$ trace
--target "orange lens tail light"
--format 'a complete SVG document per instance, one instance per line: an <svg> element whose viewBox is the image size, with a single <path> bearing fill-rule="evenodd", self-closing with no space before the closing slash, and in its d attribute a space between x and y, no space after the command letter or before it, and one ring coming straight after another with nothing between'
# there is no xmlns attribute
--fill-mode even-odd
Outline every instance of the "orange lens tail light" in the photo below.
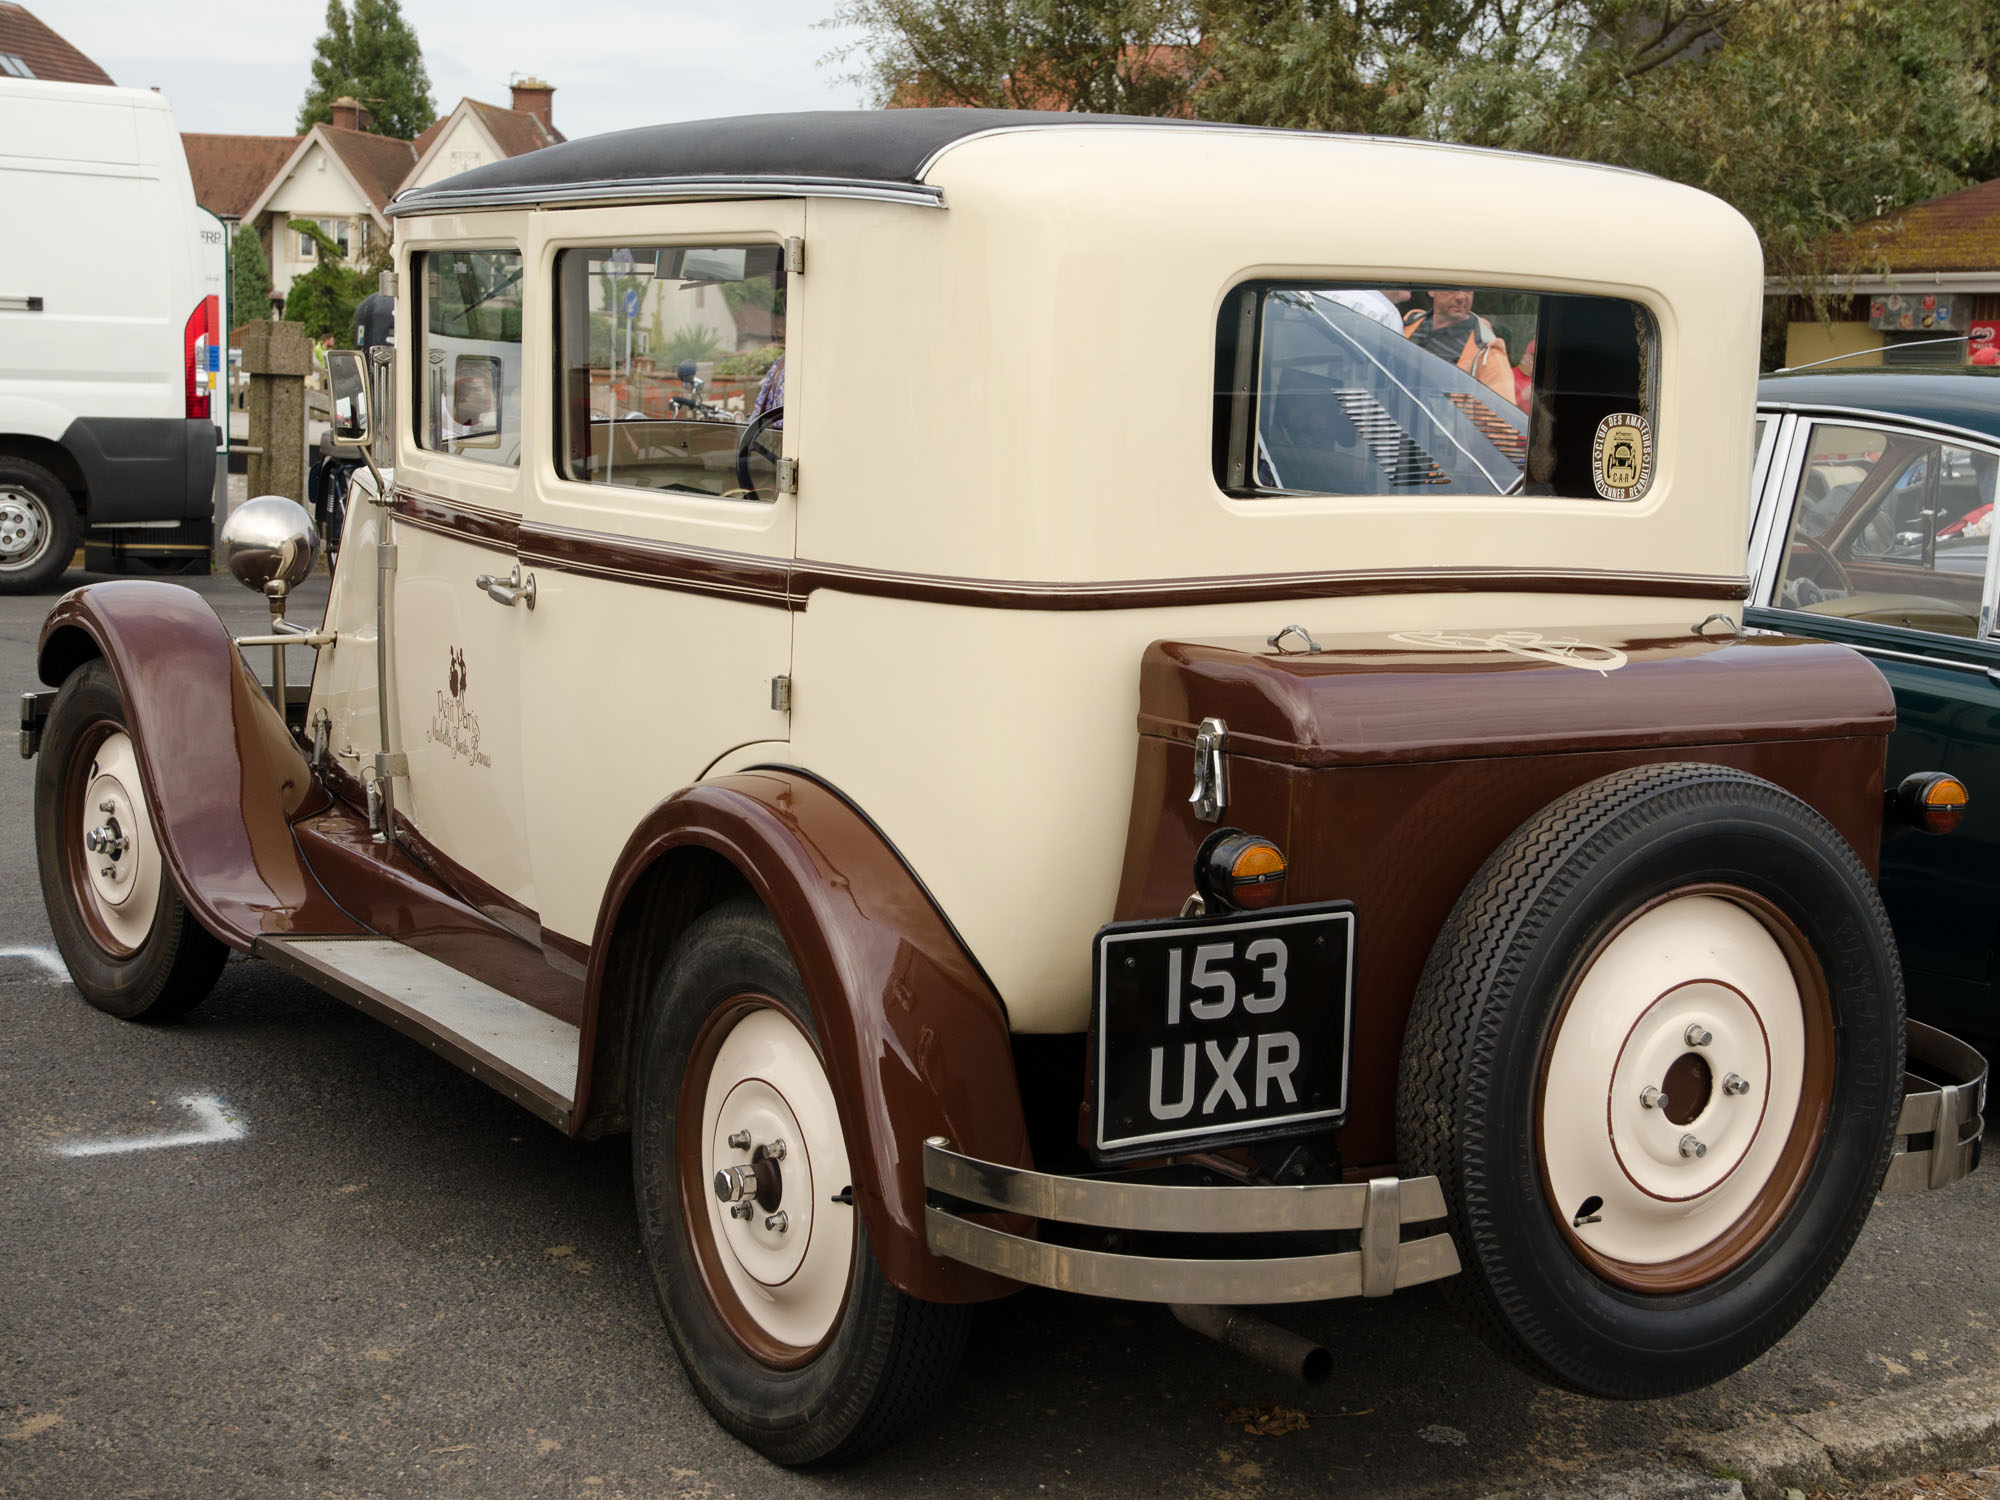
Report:
<svg viewBox="0 0 2000 1500"><path fill-rule="evenodd" d="M1277 906L1283 903L1287 867L1284 855L1272 841L1237 829L1222 829L1208 837L1196 857L1195 885L1211 908L1251 910Z"/></svg>
<svg viewBox="0 0 2000 1500"><path fill-rule="evenodd" d="M1915 773L1904 780L1893 795L1895 810L1907 824L1924 832L1939 834L1951 832L1959 826L1969 806L1969 791L1960 779L1947 772Z"/></svg>

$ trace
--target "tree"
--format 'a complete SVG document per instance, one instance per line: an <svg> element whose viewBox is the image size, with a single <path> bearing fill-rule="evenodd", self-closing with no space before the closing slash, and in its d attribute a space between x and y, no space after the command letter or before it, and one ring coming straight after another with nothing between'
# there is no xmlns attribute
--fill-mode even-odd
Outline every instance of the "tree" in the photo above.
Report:
<svg viewBox="0 0 2000 1500"><path fill-rule="evenodd" d="M352 96L370 111L375 132L409 141L436 120L427 71L416 35L401 13L399 0L352 0L351 13L340 0L327 0L326 31L316 42L309 86L297 121L300 134L315 124L331 121L331 103L344 96Z"/></svg>
<svg viewBox="0 0 2000 1500"><path fill-rule="evenodd" d="M1243 123L1425 137L1609 162L1687 182L1731 201L1759 230L1771 272L1813 292L1846 251L1838 233L1853 223L2000 171L1992 81L2000 72L2000 0L1054 0L847 0L836 20L862 29L863 78L883 102L988 104L1178 114Z"/></svg>
<svg viewBox="0 0 2000 1500"><path fill-rule="evenodd" d="M236 325L268 317L271 282L269 267L257 232L250 225L241 225L231 241L231 305L229 316Z"/></svg>
<svg viewBox="0 0 2000 1500"><path fill-rule="evenodd" d="M304 324L309 338L315 341L330 333L344 346L352 337L355 308L374 288L374 278L365 272L346 267L337 244L310 219L292 219L289 226L292 231L311 237L317 246L317 265L294 281L285 301L284 318Z"/></svg>

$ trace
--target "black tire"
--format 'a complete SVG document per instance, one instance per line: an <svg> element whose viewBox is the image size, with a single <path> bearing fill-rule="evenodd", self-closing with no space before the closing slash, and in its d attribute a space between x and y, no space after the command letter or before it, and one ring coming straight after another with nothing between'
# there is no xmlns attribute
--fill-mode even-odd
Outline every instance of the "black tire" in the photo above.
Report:
<svg viewBox="0 0 2000 1500"><path fill-rule="evenodd" d="M1534 815L1491 856L1465 890L1432 951L1408 1023L1399 1085L1398 1146L1406 1170L1439 1178L1464 1271L1441 1285L1457 1311L1494 1349L1541 1377L1590 1395L1632 1399L1672 1394L1712 1383L1766 1352L1814 1303L1850 1251L1889 1163L1902 1093L1905 1018L1896 949L1872 881L1846 842L1820 815L1780 788L1740 771L1702 763L1637 767L1584 786ZM1589 1028L1590 1006L1611 993L1670 1039L1687 1003L1765 1003L1707 978L1676 979L1652 943L1670 921L1769 936L1765 973L1791 972L1795 994L1767 985L1770 1016L1798 1013L1799 1084L1787 1108L1775 1063L1743 1156L1704 1166L1686 1143L1742 1124L1725 1077L1689 1086L1700 1113L1686 1123L1669 1118L1666 1099L1624 1101L1639 1073L1621 1071L1642 1029ZM1553 1163L1610 1150L1618 1168L1594 1176L1633 1207L1616 1226L1604 1201L1557 1202ZM1655 1185L1681 1170L1723 1173L1711 1192L1754 1194L1741 1211ZM1644 1265L1597 1248L1654 1232L1651 1244L1686 1253ZM1676 1154L1632 1145L1643 1131L1685 1129ZM1659 959L1654 986L1616 986L1635 960ZM1612 1072L1560 1073L1577 1058L1611 1059ZM1558 1076L1603 1078L1606 1088L1553 1090ZM1739 1030L1780 1056L1762 1022ZM1573 1004L1582 1012L1562 1053L1556 1049ZM1715 1033L1694 1030L1684 1045L1707 1047ZM1699 961L1722 963L1720 940ZM1599 962L1599 986L1582 988Z"/></svg>
<svg viewBox="0 0 2000 1500"><path fill-rule="evenodd" d="M666 1326L697 1395L724 1427L777 1463L798 1466L856 1461L904 1434L940 1402L963 1355L972 1309L918 1301L890 1285L872 1254L860 1210L830 1202L840 1187L813 1180L814 1208L854 1236L844 1300L828 1332L813 1348L759 1347L761 1338L717 1269L721 1247L708 1225L713 1163L687 1143L695 1138L711 1064L729 1028L749 1009L777 1009L802 1035L818 1058L818 1039L797 970L769 914L755 901L739 900L711 910L689 927L657 983L643 1028L633 1113L633 1171L642 1239Z"/></svg>
<svg viewBox="0 0 2000 1500"><path fill-rule="evenodd" d="M132 925L124 942L106 923L103 906L90 895L89 853L83 846L83 823L97 755L119 735L130 736L124 706L110 667L100 657L78 667L62 685L46 721L35 773L35 835L41 887L53 936L80 993L96 1008L125 1020L159 1022L185 1013L209 994L227 959L229 949L202 927L187 908L161 858L157 835L138 790L136 810L126 809L129 826L118 830L131 847L96 860L153 860L157 885L149 921L138 906L123 919Z"/></svg>
<svg viewBox="0 0 2000 1500"><path fill-rule="evenodd" d="M58 582L71 563L77 547L79 520L74 502L62 482L45 467L22 458L0 455L0 595L42 592Z"/></svg>

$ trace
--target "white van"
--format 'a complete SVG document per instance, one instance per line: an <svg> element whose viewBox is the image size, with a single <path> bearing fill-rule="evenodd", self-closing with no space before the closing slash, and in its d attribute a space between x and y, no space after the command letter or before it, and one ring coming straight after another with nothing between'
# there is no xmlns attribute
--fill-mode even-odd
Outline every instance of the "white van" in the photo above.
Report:
<svg viewBox="0 0 2000 1500"><path fill-rule="evenodd" d="M197 207L183 148L168 102L150 91L0 78L0 190L11 232L0 239L0 594L34 591L57 581L81 544L93 566L140 572L207 571L217 438L209 350L227 340L221 224Z"/></svg>

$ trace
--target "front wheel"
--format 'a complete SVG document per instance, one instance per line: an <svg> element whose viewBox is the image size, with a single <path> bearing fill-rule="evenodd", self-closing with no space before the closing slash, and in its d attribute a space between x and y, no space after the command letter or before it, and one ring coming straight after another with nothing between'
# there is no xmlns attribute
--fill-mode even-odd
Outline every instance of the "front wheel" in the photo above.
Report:
<svg viewBox="0 0 2000 1500"><path fill-rule="evenodd" d="M64 683L50 709L36 768L35 834L41 887L53 936L79 991L92 1005L124 1020L160 1021L181 1014L204 998L221 972L228 950L192 917L167 869L119 689L108 664L97 658L78 668Z"/></svg>
<svg viewBox="0 0 2000 1500"><path fill-rule="evenodd" d="M801 981L770 915L757 903L740 900L709 911L686 932L659 981L645 1022L634 1112L634 1179L642 1237L666 1325L696 1392L723 1426L777 1462L794 1465L852 1461L897 1438L941 1398L965 1346L970 1310L915 1300L891 1286L875 1261L854 1195L847 1145Z"/></svg>
<svg viewBox="0 0 2000 1500"><path fill-rule="evenodd" d="M1856 855L1824 818L1778 787L1727 767L1681 764L1637 768L1581 787L1528 820L1475 875L1434 947L1409 1020L1399 1094L1399 1150L1408 1169L1441 1179L1465 1270L1445 1291L1489 1344L1541 1376L1593 1395L1650 1398L1709 1384L1761 1355L1809 1309L1845 1258L1887 1168L1901 1097L1904 1025L1899 964L1879 899Z"/></svg>

